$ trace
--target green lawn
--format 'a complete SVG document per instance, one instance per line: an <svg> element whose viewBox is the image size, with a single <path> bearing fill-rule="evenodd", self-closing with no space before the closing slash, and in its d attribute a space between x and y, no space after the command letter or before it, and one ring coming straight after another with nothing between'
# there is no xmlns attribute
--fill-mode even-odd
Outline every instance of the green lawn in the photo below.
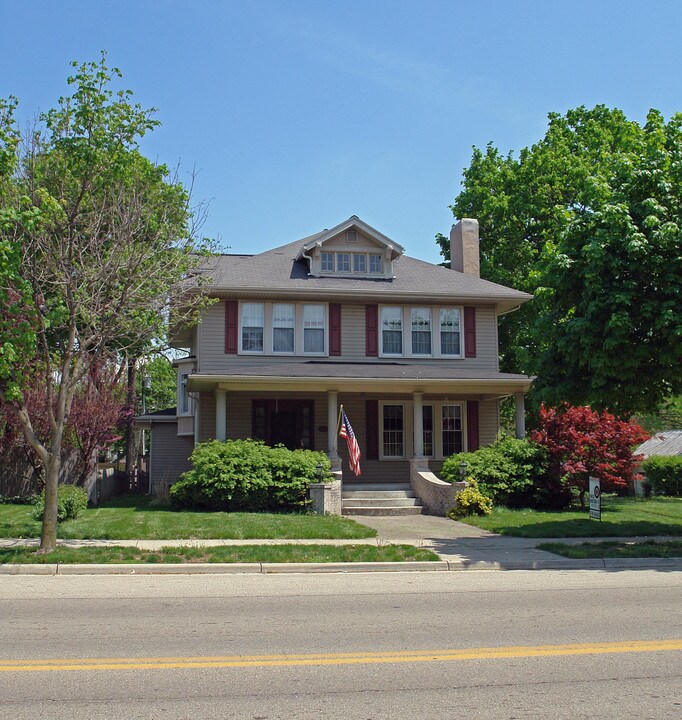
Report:
<svg viewBox="0 0 682 720"><path fill-rule="evenodd" d="M185 539L189 538L208 539L251 539L262 538L285 539L356 539L376 536L376 531L346 518L303 514L235 513L177 511L166 507L152 505L149 497L132 496L116 499L97 508L87 508L78 519L60 523L57 536L66 539ZM0 537L31 538L40 537L40 522L33 519L33 507L25 505L0 505Z"/></svg>
<svg viewBox="0 0 682 720"><path fill-rule="evenodd" d="M650 542L621 542L617 541L594 543L583 543L579 545L570 545L559 543L544 543L537 546L541 549L570 558L578 559L627 558L682 558L682 539L672 541Z"/></svg>
<svg viewBox="0 0 682 720"><path fill-rule="evenodd" d="M463 522L504 535L533 538L641 536L662 535L682 536L682 498L648 498L603 496L601 521L589 520L588 511L573 509L561 512L543 512L531 510L511 510L497 506L489 516L475 516L464 518Z"/></svg>
<svg viewBox="0 0 682 720"><path fill-rule="evenodd" d="M159 551L142 550L128 547L59 548L46 555L40 555L30 548L0 548L0 564L11 563L43 564L48 563L248 563L267 562L271 563L308 562L379 562L438 561L438 556L431 551L407 545L389 545L385 546L359 545L334 546L314 545L257 545L253 546L224 546L204 548L171 547L163 548Z"/></svg>

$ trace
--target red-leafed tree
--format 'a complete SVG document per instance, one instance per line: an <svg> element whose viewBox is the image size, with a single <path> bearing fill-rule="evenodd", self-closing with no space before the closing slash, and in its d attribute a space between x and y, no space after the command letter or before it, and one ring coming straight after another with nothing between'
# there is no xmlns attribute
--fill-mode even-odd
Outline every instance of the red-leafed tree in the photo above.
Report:
<svg viewBox="0 0 682 720"><path fill-rule="evenodd" d="M635 477L634 464L638 457L633 454L633 447L648 439L648 434L636 423L619 419L607 411L598 412L587 406L572 406L564 404L556 408L541 406L539 414L539 428L531 433L531 439L545 447L550 457L551 471L565 484L578 490L581 506L585 507L585 495L588 489L589 476L598 477L604 490L615 490L626 487Z"/></svg>

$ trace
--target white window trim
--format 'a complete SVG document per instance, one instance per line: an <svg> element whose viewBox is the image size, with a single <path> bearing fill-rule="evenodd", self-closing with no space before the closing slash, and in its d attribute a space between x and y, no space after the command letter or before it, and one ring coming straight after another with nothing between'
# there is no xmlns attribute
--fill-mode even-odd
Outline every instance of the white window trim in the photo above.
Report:
<svg viewBox="0 0 682 720"><path fill-rule="evenodd" d="M238 330L239 338L237 354L242 356L299 357L329 357L330 332L329 325L329 302L288 302L284 301L264 302L256 302L248 300L240 301L238 309ZM243 350L242 343L242 304L260 304L264 306L263 351ZM294 329L294 352L274 351L274 340L273 309L275 304L294 305L295 320ZM324 307L324 353L304 352L303 305L314 305Z"/></svg>
<svg viewBox="0 0 682 720"><path fill-rule="evenodd" d="M411 305L399 306L387 303L379 305L379 357L394 358L401 357L423 359L435 358L453 360L460 360L464 358L463 305ZM402 341L403 352L399 354L383 352L383 308L402 307ZM412 351L412 335L411 312L412 308L429 308L431 312L431 354L414 353ZM460 341L459 354L442 354L441 349L440 322L440 309L458 309L460 320Z"/></svg>
<svg viewBox="0 0 682 720"><path fill-rule="evenodd" d="M408 409L412 403L391 401L379 401L379 459L386 462L399 461L403 461L413 454L411 435L412 431L412 425ZM384 455L384 444L383 440L384 426L384 406L401 406L403 410L403 456L388 456Z"/></svg>
<svg viewBox="0 0 682 720"><path fill-rule="evenodd" d="M194 415L194 402L192 396L186 388L187 379L191 373L191 370L183 370L178 367L177 382L177 403L176 414L180 417L186 417ZM183 396L186 394L187 400L187 410L182 410ZM185 379L183 383L183 378Z"/></svg>
<svg viewBox="0 0 682 720"><path fill-rule="evenodd" d="M437 449L437 458L445 460L449 456L444 456L443 445L443 430L442 426L443 414L443 408L447 406L460 406L462 429L462 452L468 452L467 411L467 401L447 401L441 401L433 404L438 406L437 410L437 414L434 418L434 423L437 423L437 428L434 428L434 448ZM434 414L437 409L434 406Z"/></svg>

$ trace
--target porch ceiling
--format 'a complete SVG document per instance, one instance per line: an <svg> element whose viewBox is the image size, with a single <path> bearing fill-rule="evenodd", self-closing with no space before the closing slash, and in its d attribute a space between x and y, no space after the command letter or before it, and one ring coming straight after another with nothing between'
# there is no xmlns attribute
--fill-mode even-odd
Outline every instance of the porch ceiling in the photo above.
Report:
<svg viewBox="0 0 682 720"><path fill-rule="evenodd" d="M235 368L228 374L214 375L192 374L188 379L188 389L195 391L209 391L215 389L247 391L307 391L324 392L329 391L399 393L423 392L429 394L457 393L478 395L491 398L527 391L533 380L525 375L480 371L458 370L446 365L401 363L397 362L350 363L323 361L312 361L304 363L288 363Z"/></svg>

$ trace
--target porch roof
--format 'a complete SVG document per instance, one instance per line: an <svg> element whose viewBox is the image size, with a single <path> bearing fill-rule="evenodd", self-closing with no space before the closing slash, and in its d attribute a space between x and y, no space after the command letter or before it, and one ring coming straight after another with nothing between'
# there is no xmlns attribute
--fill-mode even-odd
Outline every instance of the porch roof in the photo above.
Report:
<svg viewBox="0 0 682 720"><path fill-rule="evenodd" d="M219 375L193 374L188 377L188 389L195 391L209 391L215 389L254 391L278 391L411 392L440 393L454 391L497 397L514 393L527 391L533 379L520 374L452 368L452 364L393 362L349 362L312 360L305 362L253 365L231 368L229 373Z"/></svg>

